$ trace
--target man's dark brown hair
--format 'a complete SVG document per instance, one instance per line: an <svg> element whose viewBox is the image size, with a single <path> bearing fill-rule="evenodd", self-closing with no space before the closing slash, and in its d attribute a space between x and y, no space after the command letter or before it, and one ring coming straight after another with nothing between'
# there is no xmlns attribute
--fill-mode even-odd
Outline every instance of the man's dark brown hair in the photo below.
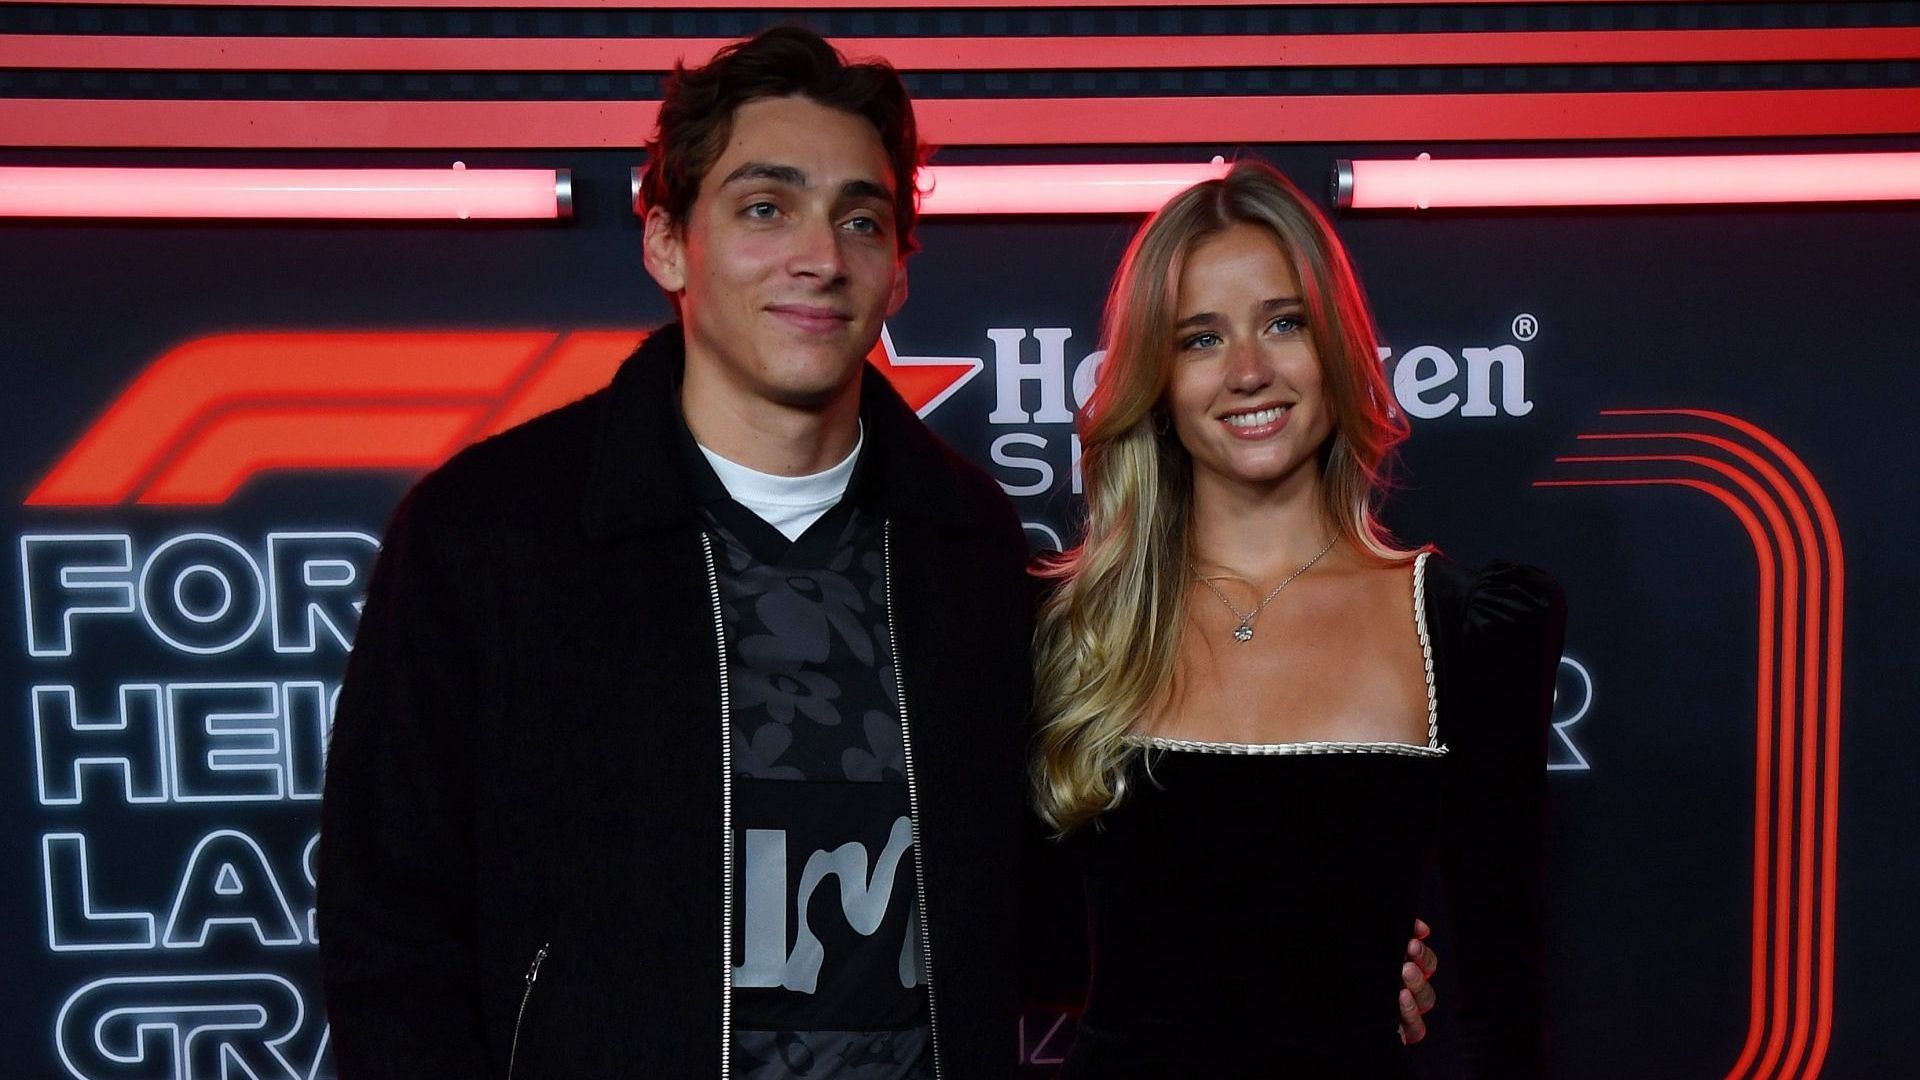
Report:
<svg viewBox="0 0 1920 1080"><path fill-rule="evenodd" d="M645 206L663 208L676 223L686 221L702 180L726 146L734 113L740 106L756 100L796 95L865 118L876 129L890 162L895 183L896 240L902 254L914 250L912 232L916 216L914 175L924 156L908 94L897 72L883 61L851 63L819 35L802 27L775 27L720 51L707 65L690 70L678 64L668 81L655 135L645 146L648 162L640 193Z"/></svg>

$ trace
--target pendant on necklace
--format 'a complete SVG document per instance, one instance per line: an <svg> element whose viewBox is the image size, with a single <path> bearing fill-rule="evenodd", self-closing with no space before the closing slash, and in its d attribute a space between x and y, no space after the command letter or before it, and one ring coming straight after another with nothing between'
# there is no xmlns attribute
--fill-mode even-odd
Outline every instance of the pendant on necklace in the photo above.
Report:
<svg viewBox="0 0 1920 1080"><path fill-rule="evenodd" d="M1253 630L1249 622L1241 622L1232 633L1237 643L1244 643L1250 640L1253 635Z"/></svg>

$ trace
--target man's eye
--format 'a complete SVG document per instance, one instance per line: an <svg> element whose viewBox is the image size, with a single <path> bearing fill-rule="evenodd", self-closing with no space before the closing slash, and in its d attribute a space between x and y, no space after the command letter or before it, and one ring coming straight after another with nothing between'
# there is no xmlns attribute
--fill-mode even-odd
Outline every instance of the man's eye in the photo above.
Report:
<svg viewBox="0 0 1920 1080"><path fill-rule="evenodd" d="M1220 340L1217 334L1210 332L1202 332L1184 339L1180 346L1182 350L1192 350L1212 348L1218 345Z"/></svg>
<svg viewBox="0 0 1920 1080"><path fill-rule="evenodd" d="M771 220L778 212L778 208L770 202L761 201L749 205L743 209L743 215L755 220Z"/></svg>
<svg viewBox="0 0 1920 1080"><path fill-rule="evenodd" d="M881 230L881 223L872 216L862 215L847 220L843 226L851 231L867 235L878 234Z"/></svg>

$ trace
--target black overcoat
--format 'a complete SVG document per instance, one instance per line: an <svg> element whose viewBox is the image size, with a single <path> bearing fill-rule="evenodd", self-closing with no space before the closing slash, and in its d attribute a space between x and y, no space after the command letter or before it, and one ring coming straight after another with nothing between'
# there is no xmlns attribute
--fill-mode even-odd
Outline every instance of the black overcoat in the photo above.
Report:
<svg viewBox="0 0 1920 1080"><path fill-rule="evenodd" d="M466 450L418 483L396 510L379 557L340 697L330 745L318 872L318 926L333 1050L342 1080L504 1078L518 1026L515 1078L685 1078L717 1075L722 1037L723 784L719 654L696 508L677 445L675 393L685 348L677 325L653 333L604 390ZM874 370L861 388L867 444L862 493L891 521L898 665L916 761L937 1031L944 1078L1009 1077L1015 1065L1018 874L1029 688L1029 619L1022 526L995 482L939 442Z"/></svg>

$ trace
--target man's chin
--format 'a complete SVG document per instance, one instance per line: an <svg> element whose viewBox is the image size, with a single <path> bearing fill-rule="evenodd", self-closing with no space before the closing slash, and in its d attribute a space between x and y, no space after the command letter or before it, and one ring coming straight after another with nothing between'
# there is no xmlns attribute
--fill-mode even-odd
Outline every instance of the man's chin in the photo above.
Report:
<svg viewBox="0 0 1920 1080"><path fill-rule="evenodd" d="M762 388L768 399L784 407L813 412L825 411L849 393L856 393L864 367L864 359L848 367L826 372L789 373L785 376L768 380Z"/></svg>
<svg viewBox="0 0 1920 1080"><path fill-rule="evenodd" d="M866 339L851 326L843 332L829 337L780 335L780 339L767 342L762 353L765 381L779 387L784 395L830 395L857 381L875 341Z"/></svg>

